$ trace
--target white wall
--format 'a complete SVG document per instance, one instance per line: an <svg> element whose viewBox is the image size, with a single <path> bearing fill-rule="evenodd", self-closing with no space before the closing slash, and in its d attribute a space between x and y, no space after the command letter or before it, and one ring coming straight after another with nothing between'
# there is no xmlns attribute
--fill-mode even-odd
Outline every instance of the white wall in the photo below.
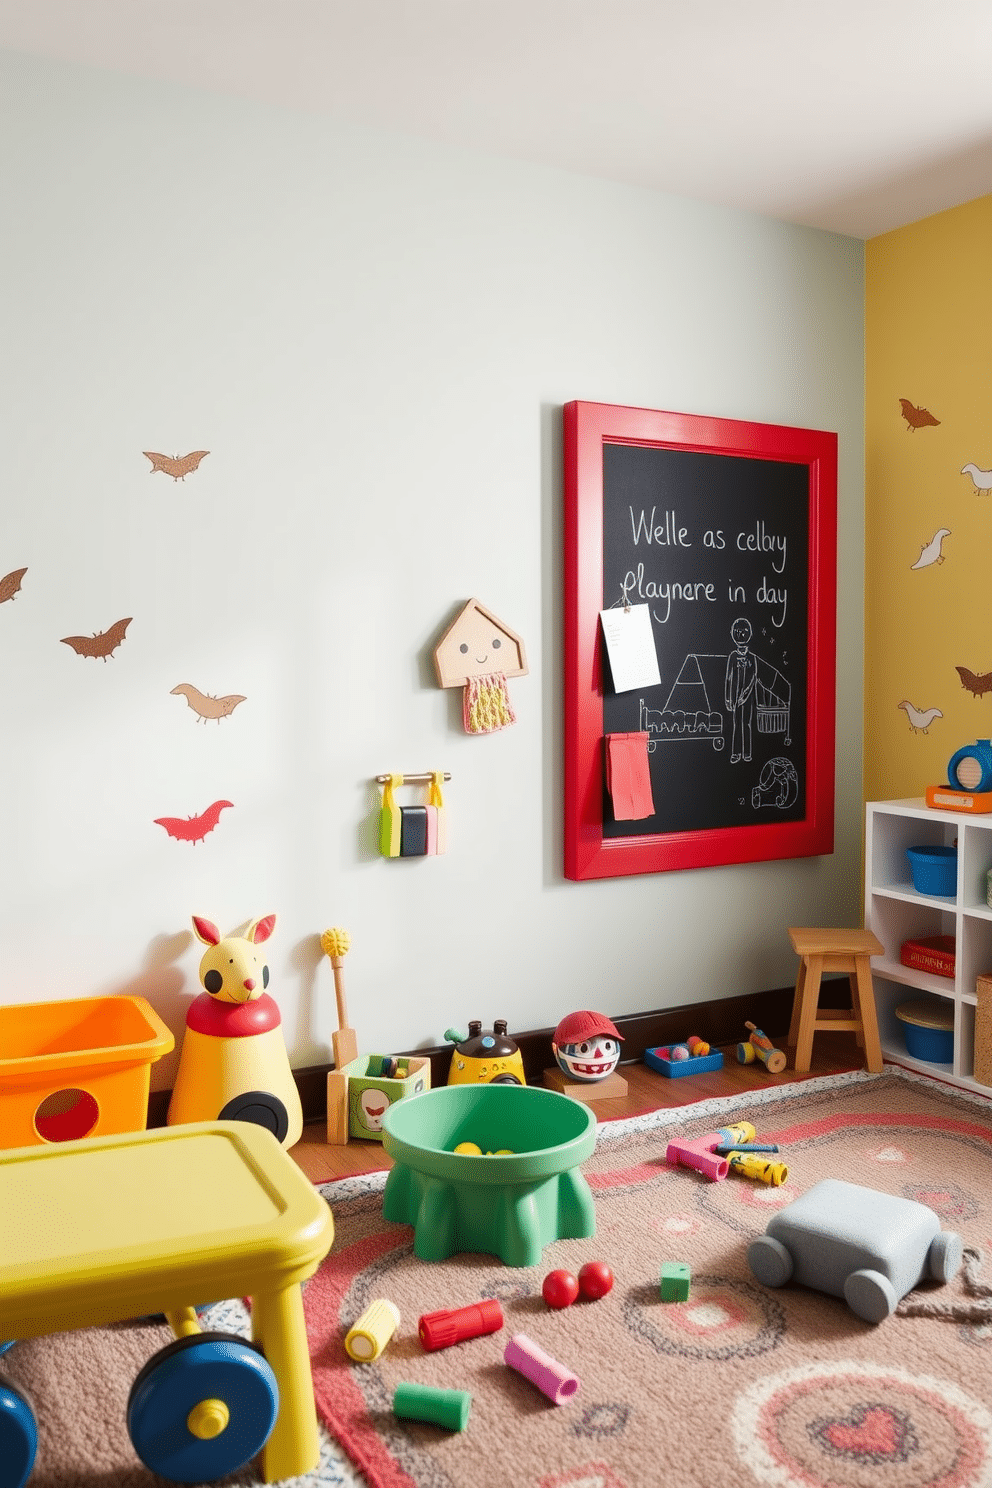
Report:
<svg viewBox="0 0 992 1488"><path fill-rule="evenodd" d="M276 910L269 964L294 1065L325 1061L335 1023L332 975L315 937L330 924L352 932L345 973L352 1022L366 1051L439 1043L446 1027L504 1015L515 1029L553 1025L564 1012L586 1005L615 1014L785 985L795 975L787 924L858 922L863 541L863 286L862 243L602 181L347 128L325 119L8 55L0 60L0 401L4 430L0 574L27 566L21 593L0 607L3 776L0 998L11 1003L141 989L177 1030L197 983L193 912L229 931ZM840 563L837 841L834 856L574 885L561 877L561 403L576 398L819 427L840 433ZM432 648L457 606L475 595L526 640L531 675L510 684L518 724L491 737L464 734L458 694L435 687ZM389 862L376 853L376 772L449 769L449 855ZM201 845L172 841L153 819L197 814L220 797L235 803ZM77 657L60 639L132 616L125 642L108 662ZM173 686L248 698L222 723L199 724ZM211 451L184 483L151 472L144 449L173 453ZM155 1069L153 1085L171 1085L174 1058Z"/></svg>

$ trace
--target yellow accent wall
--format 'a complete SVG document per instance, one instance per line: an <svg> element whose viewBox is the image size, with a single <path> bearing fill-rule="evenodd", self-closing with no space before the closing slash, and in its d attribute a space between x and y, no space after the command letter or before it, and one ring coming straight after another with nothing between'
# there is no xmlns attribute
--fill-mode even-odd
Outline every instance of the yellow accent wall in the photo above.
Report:
<svg viewBox="0 0 992 1488"><path fill-rule="evenodd" d="M992 473L992 195L870 240L866 246L866 469L864 779L866 800L921 796L928 784L945 782L948 758L963 744L992 736L992 691L976 696L963 686L957 665L977 675L992 673L992 490L978 491L966 465ZM900 399L928 412L935 424L910 411L915 429L903 414Z"/></svg>

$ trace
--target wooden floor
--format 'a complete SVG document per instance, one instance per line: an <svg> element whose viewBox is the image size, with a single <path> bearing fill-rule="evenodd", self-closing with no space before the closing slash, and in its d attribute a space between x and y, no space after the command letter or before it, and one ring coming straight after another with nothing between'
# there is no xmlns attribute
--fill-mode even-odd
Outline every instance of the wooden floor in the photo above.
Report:
<svg viewBox="0 0 992 1488"><path fill-rule="evenodd" d="M671 1078L656 1073L643 1063L624 1064L618 1069L629 1085L627 1097L605 1101L587 1101L600 1121L640 1115L664 1107L672 1107L721 1096L732 1096L767 1087L771 1083L796 1082L863 1067L863 1059L852 1034L818 1033L814 1040L811 1071L799 1076L791 1067L778 1076L768 1075L762 1064L740 1065L736 1059L736 1045L724 1047L724 1068L706 1074ZM353 1140L344 1146L328 1146L323 1123L307 1126L299 1143L291 1149L291 1155L313 1183L323 1183L345 1176L390 1168L391 1160L378 1142Z"/></svg>

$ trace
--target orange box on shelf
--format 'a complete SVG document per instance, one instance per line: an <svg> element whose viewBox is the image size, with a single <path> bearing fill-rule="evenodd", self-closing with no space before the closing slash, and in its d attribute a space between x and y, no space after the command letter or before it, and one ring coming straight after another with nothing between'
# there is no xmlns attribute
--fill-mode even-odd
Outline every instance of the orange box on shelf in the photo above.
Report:
<svg viewBox="0 0 992 1488"><path fill-rule="evenodd" d="M946 785L928 785L925 792L926 805L932 808L983 814L992 813L992 792L963 791Z"/></svg>
<svg viewBox="0 0 992 1488"><path fill-rule="evenodd" d="M146 1125L151 1064L174 1048L173 1034L144 998L124 995L0 1007L0 1150L145 1129Z"/></svg>

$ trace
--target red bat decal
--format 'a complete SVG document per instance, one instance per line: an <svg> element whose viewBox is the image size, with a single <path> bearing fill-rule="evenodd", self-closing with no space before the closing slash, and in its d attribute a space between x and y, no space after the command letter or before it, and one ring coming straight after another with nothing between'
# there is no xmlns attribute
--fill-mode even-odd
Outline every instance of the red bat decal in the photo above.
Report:
<svg viewBox="0 0 992 1488"><path fill-rule="evenodd" d="M200 842L217 826L221 812L224 808L232 807L233 803L225 800L220 800L215 802L198 816L179 818L174 817L155 819L155 823L164 827L170 837L195 843Z"/></svg>

